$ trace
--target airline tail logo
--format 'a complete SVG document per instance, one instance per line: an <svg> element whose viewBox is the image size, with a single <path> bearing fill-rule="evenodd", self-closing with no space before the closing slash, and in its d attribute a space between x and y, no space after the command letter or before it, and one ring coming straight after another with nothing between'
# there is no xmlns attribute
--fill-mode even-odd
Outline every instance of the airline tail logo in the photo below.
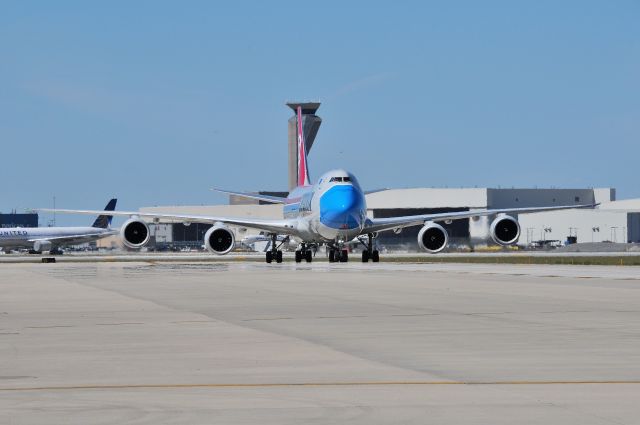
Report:
<svg viewBox="0 0 640 425"><path fill-rule="evenodd" d="M109 215L99 215L92 225L92 227L97 228L101 228L106 229L110 227L112 220L113 216ZM115 198L110 200L108 204L105 207L104 211L108 212L109 211L114 211L116 206L117 200Z"/></svg>
<svg viewBox="0 0 640 425"><path fill-rule="evenodd" d="M302 110L300 105L297 108L298 134L298 175L297 186L306 186L310 185L307 164L307 158L305 145L304 141L302 119Z"/></svg>

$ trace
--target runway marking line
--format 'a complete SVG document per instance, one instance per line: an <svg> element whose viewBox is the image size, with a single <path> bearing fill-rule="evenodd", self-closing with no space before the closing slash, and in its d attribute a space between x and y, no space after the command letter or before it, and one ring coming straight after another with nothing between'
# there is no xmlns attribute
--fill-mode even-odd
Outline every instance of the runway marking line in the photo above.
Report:
<svg viewBox="0 0 640 425"><path fill-rule="evenodd" d="M95 385L46 386L36 387L10 387L0 388L2 392L21 391L47 391L70 390L98 390L121 389L166 389L213 388L259 388L282 387L327 387L336 386L340 387L387 386L486 386L509 385L640 385L640 380L619 381L615 380L605 381L588 380L578 381L515 381L471 381L467 382L457 381L382 381L360 382L314 382L292 383L211 383L177 384L147 384Z"/></svg>

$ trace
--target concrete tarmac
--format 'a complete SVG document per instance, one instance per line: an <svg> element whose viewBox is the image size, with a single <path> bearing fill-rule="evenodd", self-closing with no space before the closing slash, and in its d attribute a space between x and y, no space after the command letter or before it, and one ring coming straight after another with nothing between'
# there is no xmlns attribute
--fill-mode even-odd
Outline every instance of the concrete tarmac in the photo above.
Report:
<svg viewBox="0 0 640 425"><path fill-rule="evenodd" d="M530 266L524 265L350 263L276 264L219 262L211 263L110 263L0 264L0 424L222 423L227 424L371 423L542 424L634 424L640 421L640 268L634 267Z"/></svg>

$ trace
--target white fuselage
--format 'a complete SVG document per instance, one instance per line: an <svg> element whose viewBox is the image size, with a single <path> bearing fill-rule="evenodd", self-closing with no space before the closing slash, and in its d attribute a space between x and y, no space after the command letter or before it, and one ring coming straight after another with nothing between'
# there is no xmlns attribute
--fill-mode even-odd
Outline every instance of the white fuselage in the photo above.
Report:
<svg viewBox="0 0 640 425"><path fill-rule="evenodd" d="M348 241L361 234L366 220L366 202L364 194L356 178L350 173L344 170L332 170L322 175L314 185L295 188L288 197L288 201L284 207L284 218L295 219L297 237L306 242L343 242Z"/></svg>
<svg viewBox="0 0 640 425"><path fill-rule="evenodd" d="M66 245L75 245L89 242L117 233L112 229L108 229L89 227L51 227L21 228L0 228L0 248L24 248L33 249L35 241L50 241L53 248Z"/></svg>

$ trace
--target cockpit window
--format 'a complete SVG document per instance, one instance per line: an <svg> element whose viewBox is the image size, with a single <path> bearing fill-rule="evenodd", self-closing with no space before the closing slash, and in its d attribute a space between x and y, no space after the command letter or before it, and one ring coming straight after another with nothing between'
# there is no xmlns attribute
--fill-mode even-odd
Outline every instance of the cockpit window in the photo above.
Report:
<svg viewBox="0 0 640 425"><path fill-rule="evenodd" d="M346 176L348 177L344 177L343 180L343 182L349 182L351 181L350 177Z"/></svg>
<svg viewBox="0 0 640 425"><path fill-rule="evenodd" d="M330 180L330 182L349 182L351 181L350 177L331 177Z"/></svg>

